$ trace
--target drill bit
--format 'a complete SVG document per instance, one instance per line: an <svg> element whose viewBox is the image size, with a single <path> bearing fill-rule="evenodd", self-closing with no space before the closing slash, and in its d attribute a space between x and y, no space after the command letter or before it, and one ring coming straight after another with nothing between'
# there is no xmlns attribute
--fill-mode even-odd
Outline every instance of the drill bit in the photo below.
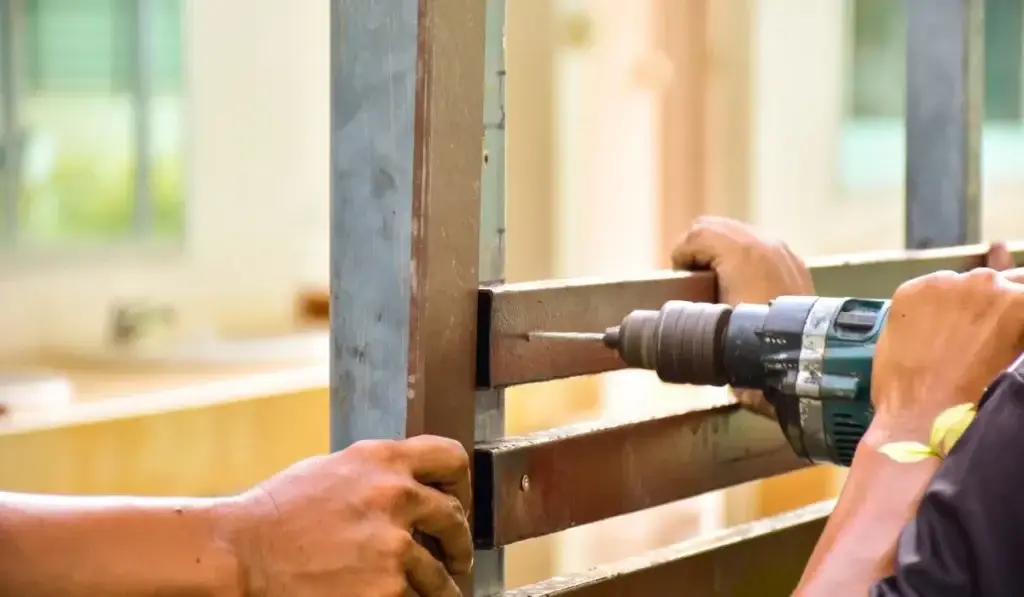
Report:
<svg viewBox="0 0 1024 597"><path fill-rule="evenodd" d="M561 332L539 331L526 333L527 340L540 339L561 340L579 342L604 342L606 333Z"/></svg>

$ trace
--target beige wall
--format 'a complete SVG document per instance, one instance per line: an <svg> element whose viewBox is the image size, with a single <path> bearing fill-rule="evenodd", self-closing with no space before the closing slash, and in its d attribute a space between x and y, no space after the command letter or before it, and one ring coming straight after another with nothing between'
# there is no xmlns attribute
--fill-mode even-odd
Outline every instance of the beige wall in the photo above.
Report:
<svg viewBox="0 0 1024 597"><path fill-rule="evenodd" d="M831 253L903 247L903 191L901 183L874 192L846 193L837 182L837 165L843 112L844 70L849 33L846 1L808 2L801 0L773 0L752 3L754 14L754 36L751 44L754 124L751 183L752 220L786 239L795 249L807 253ZM984 192L984 231L987 238L1024 238L1024 217L1018 216L1024 195L1024 158L1022 154L1018 180L986 181Z"/></svg>
<svg viewBox="0 0 1024 597"><path fill-rule="evenodd" d="M295 289L304 281L326 282L328 190L328 3L263 0L196 0L189 2L186 22L189 105L186 129L189 179L188 238L184 254L155 254L129 247L115 254L11 258L0 262L0 352L44 345L79 346L96 345L103 341L108 307L113 298L153 298L179 308L183 334L215 327L225 329L282 328L291 324Z"/></svg>

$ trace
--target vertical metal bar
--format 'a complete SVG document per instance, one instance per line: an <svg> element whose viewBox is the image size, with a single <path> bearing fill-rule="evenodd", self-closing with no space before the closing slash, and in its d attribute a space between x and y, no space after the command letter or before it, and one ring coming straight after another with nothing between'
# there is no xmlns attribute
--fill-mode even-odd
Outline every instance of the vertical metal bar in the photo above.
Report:
<svg viewBox="0 0 1024 597"><path fill-rule="evenodd" d="M906 246L910 249L978 243L981 236L981 129L983 117L984 85L984 0L907 0L906 173Z"/></svg>
<svg viewBox="0 0 1024 597"><path fill-rule="evenodd" d="M18 118L18 107L19 95L16 64L17 57L15 37L13 0L0 0L0 92L0 158L3 162L0 166L0 211L2 215L2 226L0 226L0 242L13 242L16 238L19 226L20 161L21 147Z"/></svg>
<svg viewBox="0 0 1024 597"><path fill-rule="evenodd" d="M151 233L154 222L154 212L151 193L152 120L151 116L153 75L154 6L151 0L125 0L130 4L128 14L132 15L131 30L132 45L130 80L130 91L134 117L135 174L133 188L133 234L144 237Z"/></svg>
<svg viewBox="0 0 1024 597"><path fill-rule="evenodd" d="M505 185L505 132L506 120L505 97L505 30L506 0L486 0L485 86L484 91L484 151L481 189L480 278L483 284L504 282ZM504 435L504 398L502 390L486 390L476 393L476 408L475 438L477 442L494 440ZM504 549L491 550L477 550L475 558L474 583L474 597L491 597L504 592Z"/></svg>
<svg viewBox="0 0 1024 597"><path fill-rule="evenodd" d="M363 438L399 438L424 432L456 438L470 451L474 441L477 292L478 287L484 70L485 4L476 0L394 0L387 2L331 0L331 347L331 444L335 451ZM460 579L464 594L471 595L472 579Z"/></svg>

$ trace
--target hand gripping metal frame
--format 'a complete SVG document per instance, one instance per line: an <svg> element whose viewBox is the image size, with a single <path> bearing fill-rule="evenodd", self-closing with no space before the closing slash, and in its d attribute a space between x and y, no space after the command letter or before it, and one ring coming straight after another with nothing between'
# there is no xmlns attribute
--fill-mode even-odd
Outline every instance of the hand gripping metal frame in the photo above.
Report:
<svg viewBox="0 0 1024 597"><path fill-rule="evenodd" d="M616 564L514 590L503 587L503 545L799 468L777 428L729 403L619 424L589 424L514 437L503 437L502 387L613 370L622 365L603 351L565 353L542 341L524 342L520 334L536 329L589 330L616 324L629 309L655 308L668 299L714 301L715 282L710 274L658 273L631 280L502 284L504 215L504 0L332 0L331 179L332 444L335 450L363 438L398 438L426 432L456 438L474 452L476 563L473 578L460 579L465 595L608 597L626 595L730 595L786 595L793 588L832 505L825 502ZM911 250L978 243L983 0L908 0L907 173L907 245ZM886 296L903 280L937 269L965 269L981 263L985 249L976 245L817 262L812 267L819 294ZM1014 256L1024 258L1024 245L1015 245ZM620 446L631 445L628 462Z"/></svg>

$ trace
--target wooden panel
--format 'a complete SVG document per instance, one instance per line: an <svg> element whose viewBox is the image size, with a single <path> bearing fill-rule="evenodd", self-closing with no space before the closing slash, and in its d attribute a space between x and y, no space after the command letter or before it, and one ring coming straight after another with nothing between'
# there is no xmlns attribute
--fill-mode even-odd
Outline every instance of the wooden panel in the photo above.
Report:
<svg viewBox="0 0 1024 597"><path fill-rule="evenodd" d="M303 458L328 451L328 401L326 388L274 396L150 416L112 420L0 437L0 486L3 490L87 494L190 495L222 495L240 491Z"/></svg>

